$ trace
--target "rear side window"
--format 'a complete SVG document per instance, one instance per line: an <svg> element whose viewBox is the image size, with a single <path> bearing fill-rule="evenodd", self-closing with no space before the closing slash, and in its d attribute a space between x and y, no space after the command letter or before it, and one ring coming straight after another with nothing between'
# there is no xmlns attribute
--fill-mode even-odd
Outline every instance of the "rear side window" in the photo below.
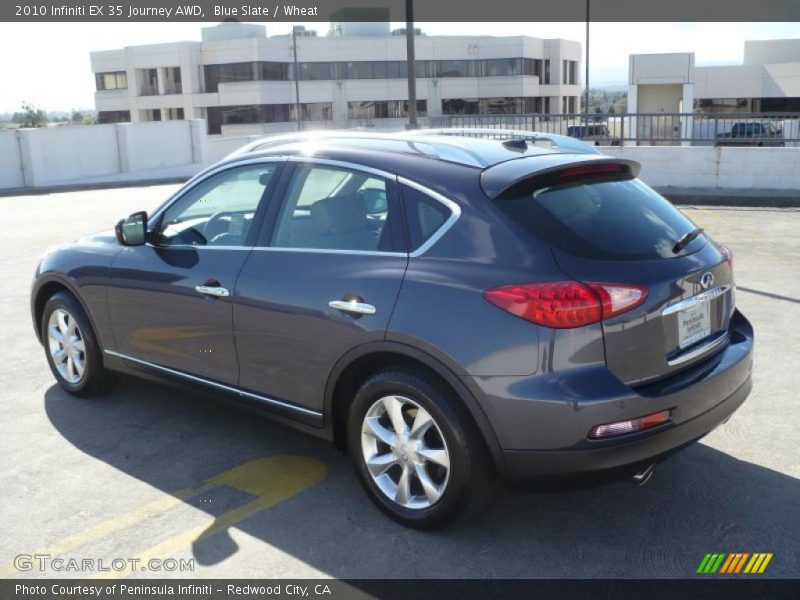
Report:
<svg viewBox="0 0 800 600"><path fill-rule="evenodd" d="M402 195L408 230L410 245L410 251L415 251L431 238L445 223L451 214L450 210L440 202L432 198L426 194L409 186L402 185Z"/></svg>
<svg viewBox="0 0 800 600"><path fill-rule="evenodd" d="M681 237L695 228L693 223L659 194L637 179L624 180L575 182L570 184L516 192L513 196L498 198L497 205L504 213L529 232L552 246L572 255L602 260L647 260L669 258L694 253L706 243L703 236L698 237L677 254L673 253L673 247Z"/></svg>

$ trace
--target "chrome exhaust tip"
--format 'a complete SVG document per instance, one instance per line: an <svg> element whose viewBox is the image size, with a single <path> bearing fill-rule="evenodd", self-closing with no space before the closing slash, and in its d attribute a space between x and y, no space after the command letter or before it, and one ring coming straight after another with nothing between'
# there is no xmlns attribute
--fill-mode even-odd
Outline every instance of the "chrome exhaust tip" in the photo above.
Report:
<svg viewBox="0 0 800 600"><path fill-rule="evenodd" d="M653 474L655 469L655 463L648 466L644 469L633 475L630 479L631 482L639 486L643 486L649 481Z"/></svg>

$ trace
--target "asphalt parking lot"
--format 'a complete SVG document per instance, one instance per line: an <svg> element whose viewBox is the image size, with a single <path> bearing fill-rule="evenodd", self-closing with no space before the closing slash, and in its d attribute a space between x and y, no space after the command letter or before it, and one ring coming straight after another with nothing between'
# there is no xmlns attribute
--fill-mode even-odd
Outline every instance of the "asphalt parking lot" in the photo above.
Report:
<svg viewBox="0 0 800 600"><path fill-rule="evenodd" d="M650 483L640 488L622 482L591 490L550 493L499 492L493 504L474 521L435 534L407 530L382 516L360 490L348 460L331 447L195 392L127 379L103 399L83 400L69 397L56 386L30 324L28 290L38 258L48 247L111 226L120 215L155 206L177 186L154 186L0 198L3 293L0 303L0 400L2 404L0 576L92 576L93 572L16 571L14 556L35 553L79 559L158 558L195 559L194 572L110 572L111 576L404 578L595 577L691 577L706 552L774 552L764 577L800 576L800 408L800 209L684 208L688 215L735 251L739 306L753 322L758 340L753 394L730 422L659 467Z"/></svg>

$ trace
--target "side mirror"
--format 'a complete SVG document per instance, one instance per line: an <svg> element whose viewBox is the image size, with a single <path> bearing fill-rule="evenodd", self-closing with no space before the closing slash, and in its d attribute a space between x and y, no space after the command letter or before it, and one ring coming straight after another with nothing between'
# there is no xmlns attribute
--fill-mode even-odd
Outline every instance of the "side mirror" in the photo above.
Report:
<svg viewBox="0 0 800 600"><path fill-rule="evenodd" d="M148 217L146 211L141 211L132 214L127 217L122 219L116 224L115 229L116 238L121 245L130 246L144 245L147 239L147 227Z"/></svg>

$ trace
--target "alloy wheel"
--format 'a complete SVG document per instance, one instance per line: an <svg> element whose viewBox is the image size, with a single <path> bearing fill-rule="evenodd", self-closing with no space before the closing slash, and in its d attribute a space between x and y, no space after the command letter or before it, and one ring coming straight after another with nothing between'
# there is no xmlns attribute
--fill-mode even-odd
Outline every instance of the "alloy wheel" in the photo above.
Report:
<svg viewBox="0 0 800 600"><path fill-rule="evenodd" d="M47 330L49 353L58 372L64 380L71 384L79 383L86 370L86 350L83 336L74 317L66 310L62 308L57 308L50 314Z"/></svg>
<svg viewBox="0 0 800 600"><path fill-rule="evenodd" d="M397 395L383 397L376 401L365 414L361 434L361 445L366 468L375 484L388 499L406 508L415 509L425 509L436 503L443 495L449 480L450 472L450 457L446 442L441 430L429 412L409 398Z"/></svg>

